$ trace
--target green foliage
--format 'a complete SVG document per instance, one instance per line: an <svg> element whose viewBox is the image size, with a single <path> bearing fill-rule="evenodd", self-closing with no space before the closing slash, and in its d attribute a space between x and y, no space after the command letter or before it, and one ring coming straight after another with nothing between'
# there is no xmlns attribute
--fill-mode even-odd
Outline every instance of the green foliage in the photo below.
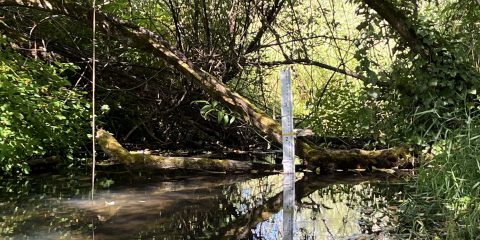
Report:
<svg viewBox="0 0 480 240"><path fill-rule="evenodd" d="M116 182L112 179L108 178L102 178L98 180L99 184L102 188L109 188Z"/></svg>
<svg viewBox="0 0 480 240"><path fill-rule="evenodd" d="M416 186L417 192L403 205L404 211L400 216L405 227L412 230L413 235L427 234L431 237L433 229L439 236L446 235L446 239L475 239L480 233L479 224L480 226L480 158L480 119L468 119L465 128L446 132L447 137L434 146L433 151L438 154L432 161L420 169Z"/></svg>
<svg viewBox="0 0 480 240"><path fill-rule="evenodd" d="M199 100L192 103L195 103L204 104L202 108L200 109L200 113L204 119L216 118L218 124L222 124L225 126L232 124L235 120L236 118L233 113L234 112L228 112L224 107L220 105L218 101L214 101L210 102L205 100Z"/></svg>
<svg viewBox="0 0 480 240"><path fill-rule="evenodd" d="M465 57L467 53L456 45L444 43L442 48L432 48L431 62L417 56L411 52L400 55L401 58L395 63L392 78L396 80L397 87L402 95L398 102L408 110L418 112L430 111L435 114L420 115L414 119L419 131L425 131L429 128L438 129L441 127L439 119L444 119L463 118L454 114L460 111L466 104L470 109L478 105L478 99L476 95L479 84L478 79L480 76L472 67L472 63ZM437 34L430 34L434 31L423 31L419 29L420 33L428 34L424 38L436 42L440 42Z"/></svg>
<svg viewBox="0 0 480 240"><path fill-rule="evenodd" d="M343 84L343 83L332 86L326 94L322 97L321 102L313 101L312 104L318 104L314 111L311 112L304 124L313 128L314 132L320 136L339 136L358 137L384 140L385 136L385 128L389 121L389 108L388 102L374 100L364 88L357 86L353 83Z"/></svg>
<svg viewBox="0 0 480 240"><path fill-rule="evenodd" d="M409 49L405 40L395 35L392 30L382 25L379 17L366 10L360 11L365 17L366 21L360 24L358 28L363 32L363 41L359 42L355 57L360 61L357 70L367 76L367 86L379 86L378 90L368 89L378 95L381 99L397 103L397 119L404 119L396 123L396 128L402 130L397 134L415 143L427 142L439 138L438 134L443 132L445 128L458 128L463 126L464 117L461 113L464 107L472 109L479 105L477 94L480 87L480 75L473 63L476 59L470 58L472 50L466 41L471 33L464 31L439 31L437 15L425 10L422 15L416 16L412 6L402 6L402 11L410 17L410 23L414 26L416 33L423 42L422 48L426 49L428 55L421 55L419 49ZM392 49L395 56L389 68L380 68L378 63L372 59L369 50L380 43L384 39L392 38L396 38L396 45Z"/></svg>
<svg viewBox="0 0 480 240"><path fill-rule="evenodd" d="M0 97L2 101L0 105L0 169L6 172L10 172L20 170L27 173L29 169L26 161L31 157L47 154L58 154L65 155L71 159L73 151L86 139L88 126L88 104L83 98L83 94L74 90L69 89L69 82L62 75L65 71L77 69L74 65L61 63L47 64L43 62L26 58L8 48L4 48L0 53Z"/></svg>

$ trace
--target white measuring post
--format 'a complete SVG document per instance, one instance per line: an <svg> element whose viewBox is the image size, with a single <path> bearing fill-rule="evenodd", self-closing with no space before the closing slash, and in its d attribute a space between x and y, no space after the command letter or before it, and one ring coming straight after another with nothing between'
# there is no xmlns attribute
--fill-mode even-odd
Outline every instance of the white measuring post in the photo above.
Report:
<svg viewBox="0 0 480 240"><path fill-rule="evenodd" d="M293 130L293 106L291 74L289 69L281 71L280 75L281 85L281 104L282 134L283 156L282 165L283 163L283 169L285 174L295 174L294 159L295 151L294 153L295 145L294 147L295 134Z"/></svg>
<svg viewBox="0 0 480 240"><path fill-rule="evenodd" d="M293 106L291 74L289 69L280 71L281 91L281 99L282 133L283 155L282 163L283 167L283 240L292 240L294 235L295 203L295 163L294 165L295 134L293 130Z"/></svg>

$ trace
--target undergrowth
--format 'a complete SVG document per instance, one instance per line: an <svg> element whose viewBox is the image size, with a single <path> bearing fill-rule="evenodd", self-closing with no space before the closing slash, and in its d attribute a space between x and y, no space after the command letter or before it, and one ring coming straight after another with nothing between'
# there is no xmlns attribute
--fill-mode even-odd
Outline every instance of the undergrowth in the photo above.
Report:
<svg viewBox="0 0 480 240"><path fill-rule="evenodd" d="M480 231L480 119L468 116L465 120L465 127L454 130L444 129L443 139L436 142L433 148L436 154L432 161L425 164L419 169L419 173L416 183L416 191L403 206L403 211L400 216L400 220L404 227L404 231L410 232L411 238L446 239L479 239Z"/></svg>

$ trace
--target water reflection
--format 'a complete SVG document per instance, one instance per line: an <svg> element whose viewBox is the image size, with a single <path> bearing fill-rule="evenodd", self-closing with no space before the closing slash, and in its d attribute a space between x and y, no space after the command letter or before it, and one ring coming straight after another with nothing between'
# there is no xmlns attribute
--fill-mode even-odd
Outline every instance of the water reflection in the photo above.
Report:
<svg viewBox="0 0 480 240"><path fill-rule="evenodd" d="M390 232L394 230L395 224L394 212L389 200L393 201L393 195L385 196L385 192L381 191L378 186L363 182L331 185L320 188L311 192L308 185L303 182L297 183L297 196L301 197L295 212L295 220L294 239L363 239L391 237ZM282 235L282 212L278 212L267 219L257 224L253 230L253 239L280 239Z"/></svg>
<svg viewBox="0 0 480 240"><path fill-rule="evenodd" d="M295 175L293 174L284 173L283 176L283 210L282 208L283 214L283 240L289 240L293 239L295 229ZM272 229L272 232L279 232Z"/></svg>
<svg viewBox="0 0 480 240"><path fill-rule="evenodd" d="M0 238L59 239L92 239L93 233L96 239L281 239L283 235L282 186L282 175L269 176L197 177L177 179L151 179L145 182L129 184L115 184L109 189L98 189L93 203L89 198L88 178L81 180L55 177L32 178L12 181L3 179L0 188ZM331 177L305 176L300 174L296 176L295 190L296 205L294 217L295 224L294 239L354 239L364 236L387 236L395 226L394 209L389 203L399 200L401 185L389 186L369 183L368 178L358 177L339 178Z"/></svg>

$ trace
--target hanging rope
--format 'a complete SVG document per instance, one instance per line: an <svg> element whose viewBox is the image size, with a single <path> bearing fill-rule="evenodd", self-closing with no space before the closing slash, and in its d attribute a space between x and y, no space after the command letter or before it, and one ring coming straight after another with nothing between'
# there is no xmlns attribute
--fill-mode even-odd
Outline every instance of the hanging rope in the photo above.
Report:
<svg viewBox="0 0 480 240"><path fill-rule="evenodd" d="M96 149L95 151L96 139L95 140L96 131L95 104L95 94L96 72L96 2L97 1L93 0L92 6L93 12L92 29L92 125L92 176L91 183L92 187L91 192L91 198L93 202L94 197L95 181L95 176L96 154Z"/></svg>

